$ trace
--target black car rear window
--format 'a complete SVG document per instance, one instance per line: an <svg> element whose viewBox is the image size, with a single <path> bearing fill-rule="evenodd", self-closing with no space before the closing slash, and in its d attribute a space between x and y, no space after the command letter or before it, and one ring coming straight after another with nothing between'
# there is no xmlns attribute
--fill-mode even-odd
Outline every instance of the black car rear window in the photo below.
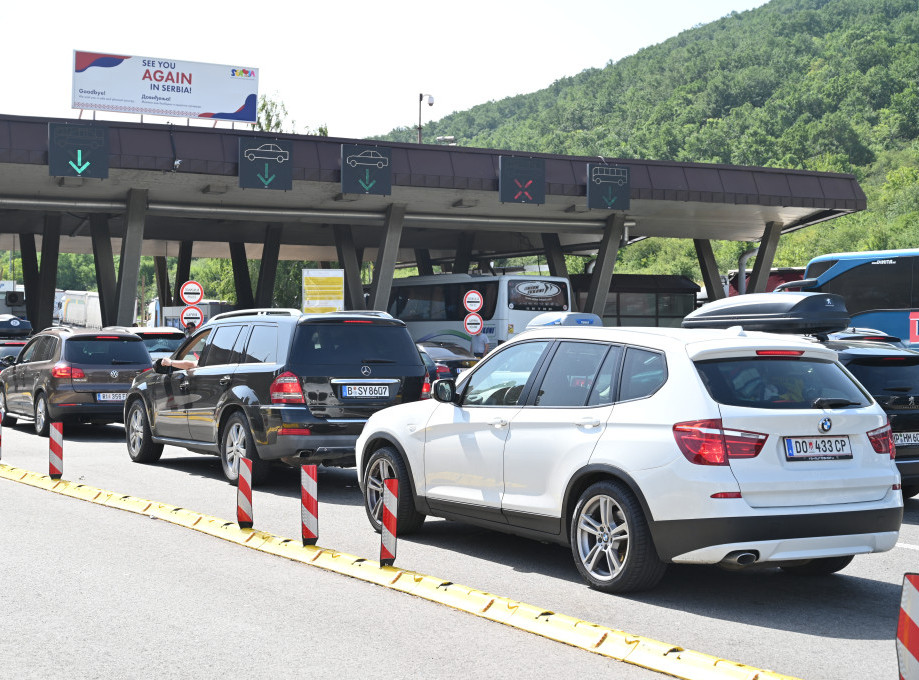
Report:
<svg viewBox="0 0 919 680"><path fill-rule="evenodd" d="M711 397L719 404L768 409L837 408L851 406L867 406L871 401L858 385L834 362L807 358L765 357L709 360L696 362L696 368Z"/></svg>
<svg viewBox="0 0 919 680"><path fill-rule="evenodd" d="M65 343L63 359L76 365L109 365L150 363L150 358L142 340L138 338L107 336L103 337L70 338Z"/></svg>
<svg viewBox="0 0 919 680"><path fill-rule="evenodd" d="M291 363L298 364L391 364L421 366L422 360L417 349L406 328L400 324L373 322L368 323L361 320L354 322L304 324L298 326L291 350Z"/></svg>
<svg viewBox="0 0 919 680"><path fill-rule="evenodd" d="M883 395L894 396L899 394L908 395L914 395L919 394L919 356L914 357L893 357L861 358L845 364L846 367L872 395Z"/></svg>
<svg viewBox="0 0 919 680"><path fill-rule="evenodd" d="M149 352L174 352L185 339L184 333L180 335L166 334L158 334L152 333L141 335L142 339Z"/></svg>

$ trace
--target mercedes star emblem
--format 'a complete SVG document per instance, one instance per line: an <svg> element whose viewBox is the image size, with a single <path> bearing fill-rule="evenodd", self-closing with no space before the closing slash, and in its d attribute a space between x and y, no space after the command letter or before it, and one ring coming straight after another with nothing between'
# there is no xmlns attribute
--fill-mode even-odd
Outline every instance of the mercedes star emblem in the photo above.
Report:
<svg viewBox="0 0 919 680"><path fill-rule="evenodd" d="M371 375L372 371L372 370L369 366L365 365L361 367L361 372L364 377Z"/></svg>

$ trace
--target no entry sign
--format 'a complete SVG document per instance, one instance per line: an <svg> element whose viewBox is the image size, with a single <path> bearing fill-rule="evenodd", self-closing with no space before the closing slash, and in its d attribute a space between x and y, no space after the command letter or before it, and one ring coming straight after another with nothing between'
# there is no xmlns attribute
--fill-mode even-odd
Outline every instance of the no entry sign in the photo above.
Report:
<svg viewBox="0 0 919 680"><path fill-rule="evenodd" d="M466 310L473 313L478 312L482 309L484 302L483 298L480 292L476 290L469 290L464 296L463 303Z"/></svg>
<svg viewBox="0 0 919 680"><path fill-rule="evenodd" d="M189 280L182 284L180 288L180 299L187 305L192 306L198 304L203 298L203 287L197 281Z"/></svg>
<svg viewBox="0 0 919 680"><path fill-rule="evenodd" d="M464 330L471 335L476 335L481 332L483 325L483 319L478 313L469 313L464 320Z"/></svg>
<svg viewBox="0 0 919 680"><path fill-rule="evenodd" d="M182 311L180 315L180 320L183 326L187 326L191 322L196 328L201 325L203 318L203 314L201 309L195 306L187 306Z"/></svg>

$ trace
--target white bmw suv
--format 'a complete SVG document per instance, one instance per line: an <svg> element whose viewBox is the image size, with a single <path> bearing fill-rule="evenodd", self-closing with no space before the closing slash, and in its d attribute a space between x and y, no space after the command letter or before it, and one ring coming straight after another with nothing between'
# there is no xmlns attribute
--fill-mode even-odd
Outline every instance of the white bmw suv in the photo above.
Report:
<svg viewBox="0 0 919 680"><path fill-rule="evenodd" d="M628 592L654 587L670 563L720 564L733 569L759 563L807 574L828 574L846 567L854 555L890 550L896 543L903 507L893 441L885 412L837 361L835 351L791 337L743 331L555 326L527 331L493 351L455 385L451 380L434 382L434 399L390 407L371 416L356 444L356 463L368 519L380 531L383 478L399 479L398 533L419 530L428 514L570 546L577 569L592 587L607 592Z"/></svg>

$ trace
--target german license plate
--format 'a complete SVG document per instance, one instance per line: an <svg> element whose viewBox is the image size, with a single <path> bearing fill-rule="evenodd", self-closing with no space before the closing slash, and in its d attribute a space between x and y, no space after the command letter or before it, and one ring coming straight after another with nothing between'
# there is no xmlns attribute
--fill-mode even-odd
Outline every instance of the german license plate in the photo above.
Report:
<svg viewBox="0 0 919 680"><path fill-rule="evenodd" d="M893 432L896 447L897 446L919 446L919 432Z"/></svg>
<svg viewBox="0 0 919 680"><path fill-rule="evenodd" d="M123 402L126 398L126 393L97 393L97 401L108 402Z"/></svg>
<svg viewBox="0 0 919 680"><path fill-rule="evenodd" d="M343 388L343 396L350 398L382 398L389 397L389 386L385 385L345 385Z"/></svg>
<svg viewBox="0 0 919 680"><path fill-rule="evenodd" d="M785 437L784 441L787 460L836 460L853 458L849 436L835 436L833 437Z"/></svg>

